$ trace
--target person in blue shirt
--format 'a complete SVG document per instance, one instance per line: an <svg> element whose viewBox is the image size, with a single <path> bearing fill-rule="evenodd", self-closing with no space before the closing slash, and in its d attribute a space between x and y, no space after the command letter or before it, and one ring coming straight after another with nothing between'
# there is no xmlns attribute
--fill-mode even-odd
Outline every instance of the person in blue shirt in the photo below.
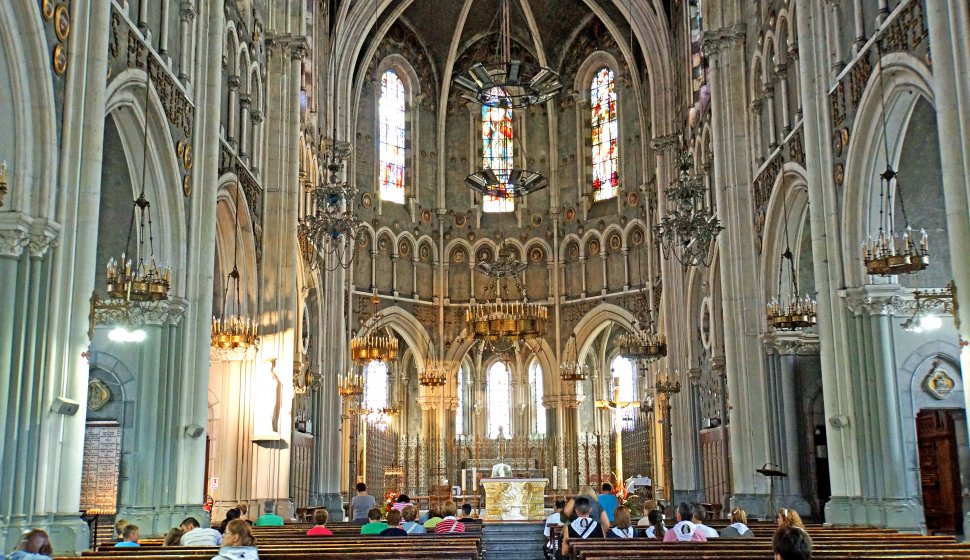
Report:
<svg viewBox="0 0 970 560"><path fill-rule="evenodd" d="M127 524L122 531L122 538L123 540L115 544L115 547L140 547L139 540L139 527L132 524Z"/></svg>
<svg viewBox="0 0 970 560"><path fill-rule="evenodd" d="M614 510L618 507L619 503L612 491L612 485L609 483L603 483L601 487L601 493L597 496L597 500L605 512L610 523L614 523Z"/></svg>

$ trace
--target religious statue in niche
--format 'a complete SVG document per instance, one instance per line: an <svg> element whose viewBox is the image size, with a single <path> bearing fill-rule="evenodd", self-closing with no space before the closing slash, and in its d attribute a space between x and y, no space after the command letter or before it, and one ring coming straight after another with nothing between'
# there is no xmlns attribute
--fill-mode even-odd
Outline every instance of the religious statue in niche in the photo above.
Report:
<svg viewBox="0 0 970 560"><path fill-rule="evenodd" d="M939 360L935 360L932 365L930 371L925 378L923 384L924 390L936 399L941 400L946 399L955 387L955 381L945 370L939 367L941 363Z"/></svg>
<svg viewBox="0 0 970 560"><path fill-rule="evenodd" d="M257 375L256 392L261 398L256 401L256 407L254 417L254 438L258 440L264 439L277 439L279 435L279 421L282 408L282 387L277 370L277 360L273 359L269 363L269 367ZM271 438L266 436L276 436Z"/></svg>
<svg viewBox="0 0 970 560"><path fill-rule="evenodd" d="M111 393L109 388L102 380L94 378L88 383L88 391L87 402L88 410L93 411L101 410L111 399Z"/></svg>

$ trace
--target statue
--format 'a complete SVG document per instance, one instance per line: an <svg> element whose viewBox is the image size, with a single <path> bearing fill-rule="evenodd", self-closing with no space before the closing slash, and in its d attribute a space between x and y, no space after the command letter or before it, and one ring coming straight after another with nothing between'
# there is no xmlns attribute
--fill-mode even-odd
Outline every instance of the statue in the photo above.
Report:
<svg viewBox="0 0 970 560"><path fill-rule="evenodd" d="M502 463L498 463L492 467L491 478L510 478L512 475L512 471L510 465Z"/></svg>

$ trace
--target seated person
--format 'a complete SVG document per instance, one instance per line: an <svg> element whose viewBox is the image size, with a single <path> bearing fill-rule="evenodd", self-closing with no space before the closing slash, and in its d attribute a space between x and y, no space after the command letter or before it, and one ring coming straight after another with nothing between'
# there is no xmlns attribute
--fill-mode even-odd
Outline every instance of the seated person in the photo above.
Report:
<svg viewBox="0 0 970 560"><path fill-rule="evenodd" d="M461 516L458 521L464 523L476 520L472 516L472 505L468 503L464 503L461 507Z"/></svg>
<svg viewBox="0 0 970 560"><path fill-rule="evenodd" d="M772 544L775 560L810 560L812 555L812 541L810 537L804 529L797 527L782 527L777 529L773 537Z"/></svg>
<svg viewBox="0 0 970 560"><path fill-rule="evenodd" d="M778 514L776 520L779 528L786 527L793 527L804 528L804 525L797 511L786 508L778 509Z"/></svg>
<svg viewBox="0 0 970 560"><path fill-rule="evenodd" d="M276 504L275 500L266 500L264 503L264 513L255 521L254 526L258 527L283 526L284 522L283 518L275 513Z"/></svg>
<svg viewBox="0 0 970 560"><path fill-rule="evenodd" d="M612 525L614 522L613 513L618 506L619 503L616 497L613 493L612 485L609 483L603 483L601 487L601 491L597 498L598 502L607 515L608 520Z"/></svg>
<svg viewBox="0 0 970 560"><path fill-rule="evenodd" d="M230 508L226 513L225 519L222 522L218 530L221 533L225 533L226 527L230 521L241 518L242 512L237 508Z"/></svg>
<svg viewBox="0 0 970 560"><path fill-rule="evenodd" d="M563 525L562 510L565 508L566 502L560 499L555 501L553 513L546 518L544 533L545 538L549 538L551 534L551 525Z"/></svg>
<svg viewBox="0 0 970 560"><path fill-rule="evenodd" d="M370 510L376 506L376 498L367 493L367 487L365 483L360 482L356 484L357 495L352 498L349 507L349 515L350 519L354 524L361 525L365 525L368 521L368 515Z"/></svg>
<svg viewBox="0 0 970 560"><path fill-rule="evenodd" d="M442 515L433 507L428 510L427 515L426 513L427 518L423 525L428 531L433 531L438 523L442 520Z"/></svg>
<svg viewBox="0 0 970 560"><path fill-rule="evenodd" d="M589 538L604 538L603 528L600 523L590 517L593 507L588 498L581 496L574 499L574 510L577 518L567 525L563 538L561 549L561 554L565 557L569 555L569 540L583 540Z"/></svg>
<svg viewBox="0 0 970 560"><path fill-rule="evenodd" d="M227 525L223 545L219 550L219 554L211 559L214 560L259 560L258 553L256 546L256 540L252 533L252 529L247 521L240 519L231 520Z"/></svg>
<svg viewBox="0 0 970 560"><path fill-rule="evenodd" d="M671 530L666 531L663 538L663 542L706 542L707 540L703 533L697 530L695 525L691 520L693 516L692 508L686 503L682 502L677 508L675 517L678 522Z"/></svg>
<svg viewBox="0 0 970 560"><path fill-rule="evenodd" d="M408 534L406 530L401 527L402 515L402 511L395 509L388 512L386 520L387 528L379 533L380 536L390 536L394 537L401 536L407 536Z"/></svg>
<svg viewBox="0 0 970 560"><path fill-rule="evenodd" d="M52 553L52 549L48 535L44 530L38 529L33 529L23 533L14 551L8 556L8 560L51 560Z"/></svg>
<svg viewBox="0 0 970 560"><path fill-rule="evenodd" d="M240 512L240 519L245 520L249 525L253 525L253 523L248 517L248 503L237 503L234 509L238 509Z"/></svg>
<svg viewBox="0 0 970 560"><path fill-rule="evenodd" d="M172 528L166 535L163 542L163 546L179 546L181 537L185 534L183 530L179 528Z"/></svg>
<svg viewBox="0 0 970 560"><path fill-rule="evenodd" d="M706 508L700 504L694 504L692 508L692 522L695 524L696 530L700 531L707 539L719 538L719 533L714 529L704 524L703 522L706 518L707 512Z"/></svg>
<svg viewBox="0 0 970 560"><path fill-rule="evenodd" d="M123 529L129 522L125 519L117 519L114 525L115 533L115 541L120 543L123 539Z"/></svg>
<svg viewBox="0 0 970 560"><path fill-rule="evenodd" d="M662 540L664 537L667 530L666 526L665 526L662 513L658 509L653 509L648 514L647 518L649 525L645 532L646 538L651 539Z"/></svg>
<svg viewBox="0 0 970 560"><path fill-rule="evenodd" d="M610 529L606 534L606 538L617 538L628 539L637 538L637 531L632 525L630 514L630 509L626 506L621 505L616 507L613 513L614 521Z"/></svg>
<svg viewBox="0 0 970 560"><path fill-rule="evenodd" d="M724 528L721 532L721 538L753 538L754 534L746 524L747 520L745 511L740 508L735 508L731 511L730 518L731 524Z"/></svg>
<svg viewBox="0 0 970 560"><path fill-rule="evenodd" d="M313 519L315 526L308 530L306 534L309 536L334 536L331 530L325 527L329 517L329 513L327 509L323 508L316 508L313 513Z"/></svg>
<svg viewBox="0 0 970 560"><path fill-rule="evenodd" d="M577 497L569 500L564 508L562 513L564 520L572 521L576 519L577 515L574 509L576 501L581 497L586 498L592 508L590 518L596 520L600 525L604 532L608 531L610 523L607 514L598 501L598 496L593 488L587 485L582 487Z"/></svg>
<svg viewBox="0 0 970 560"><path fill-rule="evenodd" d="M409 505L402 510L403 524L402 522L402 527L408 535L426 534L427 532L424 526L416 521L418 511L416 507L412 505Z"/></svg>
<svg viewBox="0 0 970 560"><path fill-rule="evenodd" d="M435 525L434 530L435 534L444 533L463 533L465 530L465 525L456 519L457 513L457 507L454 501L448 500L442 506L442 512L444 516L441 521Z"/></svg>
<svg viewBox="0 0 970 560"><path fill-rule="evenodd" d="M382 521L382 513L381 509L375 507L368 510L368 518L369 522L361 527L360 535L379 535L383 530L388 528L387 524Z"/></svg>
<svg viewBox="0 0 970 560"><path fill-rule="evenodd" d="M185 546L220 546L223 542L223 535L216 530L211 528L202 528L196 518L192 517L188 517L181 523L180 528L184 533L180 539L180 545Z"/></svg>
<svg viewBox="0 0 970 560"><path fill-rule="evenodd" d="M405 494L401 494L396 500L394 504L393 504L391 508L399 511L403 511L406 506L411 504L410 498Z"/></svg>
<svg viewBox="0 0 970 560"><path fill-rule="evenodd" d="M132 524L127 524L123 530L123 540L115 544L115 547L140 547L139 540L139 527Z"/></svg>

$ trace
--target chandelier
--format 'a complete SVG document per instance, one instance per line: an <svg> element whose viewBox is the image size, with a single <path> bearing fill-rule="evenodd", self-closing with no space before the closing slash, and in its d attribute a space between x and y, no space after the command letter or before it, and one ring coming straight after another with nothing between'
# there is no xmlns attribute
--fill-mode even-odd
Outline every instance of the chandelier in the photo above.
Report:
<svg viewBox="0 0 970 560"><path fill-rule="evenodd" d="M348 268L353 260L355 244L362 232L362 222L354 212L358 190L348 182L340 179L352 148L351 143L327 139L321 145L322 158L325 170L322 181L316 186L309 185L306 189L312 200L311 213L300 221L297 232L301 251L305 262L315 261L314 251L322 255L326 269Z"/></svg>
<svg viewBox="0 0 970 560"><path fill-rule="evenodd" d="M645 327L638 322L633 322L633 331L620 336L621 355L641 365L652 363L667 355L667 343L663 334L654 333L652 326Z"/></svg>
<svg viewBox="0 0 970 560"><path fill-rule="evenodd" d="M585 363L578 360L578 349L576 346L576 338L575 333L571 333L566 346L566 351L563 362L560 365L560 377L563 382L576 382L585 381L589 375L588 369ZM573 354L570 357L570 348Z"/></svg>
<svg viewBox="0 0 970 560"><path fill-rule="evenodd" d="M246 349L252 346L258 346L259 339L257 321L242 314L241 297L240 274L238 269L239 217L238 201L236 201L235 216L233 267L227 277L220 317L212 317L211 338L211 347L218 350L229 350ZM231 291L234 297L229 297Z"/></svg>
<svg viewBox="0 0 970 560"><path fill-rule="evenodd" d="M391 332L380 324L381 316L377 314L375 326L365 335L354 337L351 341L351 358L354 363L364 365L374 360L388 362L392 362L397 359L399 348L399 339Z"/></svg>
<svg viewBox="0 0 970 560"><path fill-rule="evenodd" d="M779 330L796 330L811 327L817 324L817 308L816 301L809 295L799 296L798 281L794 265L794 261L790 246L788 223L787 200L784 206L785 234L786 247L780 258L778 276L778 290L776 295L767 305L767 323L769 327ZM787 295L782 294L782 286L786 263L789 281Z"/></svg>
<svg viewBox="0 0 970 560"><path fill-rule="evenodd" d="M338 394L343 397L353 397L362 395L364 392L364 379L361 373L350 371L345 374L338 375Z"/></svg>
<svg viewBox="0 0 970 560"><path fill-rule="evenodd" d="M505 199L523 197L546 188L549 184L548 179L537 171L513 169L507 171L486 169L468 175L465 180L466 185L473 190L480 193L484 196L490 196Z"/></svg>
<svg viewBox="0 0 970 560"><path fill-rule="evenodd" d="M465 314L466 327L470 337L493 343L500 340L517 341L526 341L539 339L545 335L548 318L548 310L545 305L529 302L525 288L518 280L519 274L528 266L520 261L514 249L503 245L495 262L480 262L476 264L475 271L488 277L489 281L484 290L484 301L471 304ZM520 301L511 300L510 286L513 282Z"/></svg>
<svg viewBox="0 0 970 560"><path fill-rule="evenodd" d="M168 299L171 282L171 268L157 265L154 254L151 206L145 195L147 168L148 136L148 121L146 120L143 138L143 162L140 194L133 202L125 249L119 261L112 257L108 260L106 272L106 287L108 295L112 298L129 302L156 302ZM149 105L151 85L148 73L146 73L145 90L145 108ZM137 235L135 258L132 262L130 251L133 235Z"/></svg>
<svg viewBox="0 0 970 560"><path fill-rule="evenodd" d="M419 373L419 383L421 386L428 387L432 389L443 386L446 382L447 376L447 371L443 362L429 357L426 367Z"/></svg>
<svg viewBox="0 0 970 560"><path fill-rule="evenodd" d="M660 222L653 226L653 232L662 249L664 258L668 260L672 254L684 267L693 266L709 266L710 249L718 234L724 229L716 215L708 206L705 200L708 189L698 177L691 174L692 157L686 153L680 159L678 179L672 182L665 190L666 200L666 212Z"/></svg>
<svg viewBox="0 0 970 560"><path fill-rule="evenodd" d="M511 36L510 9L508 0L500 0L501 24L499 35L499 62L493 63L478 62L457 76L453 82L460 95L466 99L482 105L512 109L523 108L550 100L560 93L563 87L559 74L547 67L541 67L518 60L511 60ZM502 93L495 94L495 89Z"/></svg>

